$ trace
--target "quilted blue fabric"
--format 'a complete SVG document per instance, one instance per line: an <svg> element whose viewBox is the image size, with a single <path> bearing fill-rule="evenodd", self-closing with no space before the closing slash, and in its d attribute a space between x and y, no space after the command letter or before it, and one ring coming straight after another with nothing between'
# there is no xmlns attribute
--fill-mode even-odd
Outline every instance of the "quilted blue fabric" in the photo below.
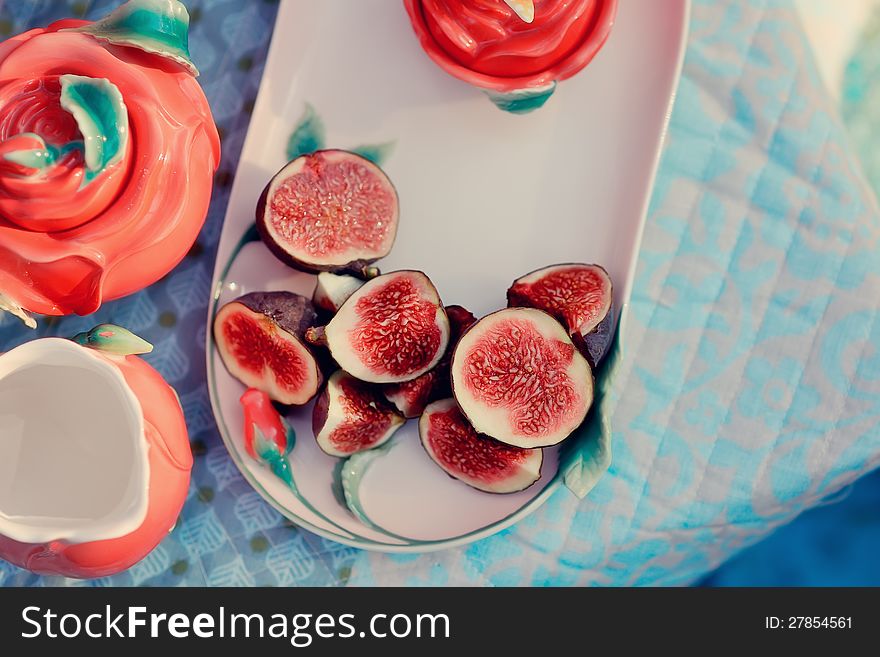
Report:
<svg viewBox="0 0 880 657"><path fill-rule="evenodd" d="M650 213L631 304L621 328L623 349L606 373L610 385L601 410L610 420L614 456L610 471L583 502L560 490L545 507L506 532L464 548L422 556L376 555L343 547L295 528L261 501L239 475L216 434L204 383L205 318L214 249L276 10L272 2L188 1L193 17L192 52L223 135L224 157L208 222L191 254L172 274L146 291L104 307L96 316L44 322L35 336L7 319L0 326L0 349L42 335L71 335L103 320L126 325L157 345L151 361L181 393L196 456L193 485L178 526L152 555L126 573L89 584L418 584L674 584L688 582L880 463L880 439L875 428L880 410L880 328L876 321L880 285L880 214L814 70L810 53L788 2L696 2L693 13L688 55ZM105 13L112 2L5 3L0 14L0 31L11 33L62 15ZM0 581L5 585L75 583L30 575L0 562Z"/></svg>

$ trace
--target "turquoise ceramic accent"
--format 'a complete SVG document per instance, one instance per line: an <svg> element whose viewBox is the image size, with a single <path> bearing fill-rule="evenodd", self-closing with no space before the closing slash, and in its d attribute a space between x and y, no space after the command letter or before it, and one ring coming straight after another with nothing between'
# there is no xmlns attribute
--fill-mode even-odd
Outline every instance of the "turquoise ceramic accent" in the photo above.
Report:
<svg viewBox="0 0 880 657"><path fill-rule="evenodd" d="M87 332L80 333L73 337L71 341L83 346L107 353L123 356L145 354L152 352L153 348L151 344L124 328L111 324L101 324Z"/></svg>
<svg viewBox="0 0 880 657"><path fill-rule="evenodd" d="M83 139L71 141L59 147L46 142L42 136L32 133L24 133L40 142L40 147L6 153L4 159L39 172L52 165L61 157L73 150L83 150L86 170L82 183L83 187L90 183L109 167L119 162L124 156L129 138L129 126L128 113L119 89L107 79L66 74L60 77L61 88L60 105L74 117Z"/></svg>
<svg viewBox="0 0 880 657"><path fill-rule="evenodd" d="M302 155L310 153L323 149L326 141L324 124L311 104L307 103L296 127L289 137L286 154L289 162Z"/></svg>
<svg viewBox="0 0 880 657"><path fill-rule="evenodd" d="M584 424L578 436L572 438L569 444L570 448L565 451L561 457L559 470L562 474L562 479L565 485L573 494L582 499L591 491L610 466L611 460L611 447L610 443L611 429L606 417L601 417L596 421L589 421Z"/></svg>
<svg viewBox="0 0 880 657"><path fill-rule="evenodd" d="M5 154L3 159L31 169L42 170L50 166L65 152L74 148L82 148L82 142L71 142L65 145L65 148L59 149L51 145L46 143L42 137L34 133L22 133L21 136L25 136L33 138L41 144L38 148L13 151Z"/></svg>
<svg viewBox="0 0 880 657"><path fill-rule="evenodd" d="M596 485L609 468L612 460L611 438L612 432L610 418L597 410L601 408L603 397L607 394L620 366L622 352L619 342L620 331L615 331L614 338L610 346L605 360L598 370L594 371L595 380L593 404L591 414L576 434L564 444L560 454L559 472L566 487L579 499L583 499Z"/></svg>
<svg viewBox="0 0 880 657"><path fill-rule="evenodd" d="M184 67L195 77L199 72L191 60L188 44L189 15L184 5L176 0L130 0L102 19L87 25L69 29L73 31L88 34L100 40L116 45L132 47L170 59Z"/></svg>
<svg viewBox="0 0 880 657"><path fill-rule="evenodd" d="M371 145L364 145L353 148L352 151L379 166L381 166L390 155L394 148L396 142L392 141L379 144Z"/></svg>
<svg viewBox="0 0 880 657"><path fill-rule="evenodd" d="M268 465L273 473L295 491L296 488L289 462L286 456L293 448L295 441L295 434L290 426L281 419L286 430L287 444L285 454L280 452L274 442L267 439L260 429L258 425L254 424L254 449L262 461Z"/></svg>
<svg viewBox="0 0 880 657"><path fill-rule="evenodd" d="M346 505L355 517L364 524L387 535L404 540L410 540L396 535L375 524L368 516L360 500L360 487L363 476L375 460L386 454L393 445L394 441L390 441L378 447L355 454L349 457L337 471L339 474Z"/></svg>
<svg viewBox="0 0 880 657"><path fill-rule="evenodd" d="M129 137L128 113L119 89L108 80L68 74L60 77L62 90L59 104L73 116L83 137L83 142L72 142L62 147L59 152L63 152L73 147L83 147L86 170L83 185L87 184L98 176L107 168L121 161L125 153Z"/></svg>
<svg viewBox="0 0 880 657"><path fill-rule="evenodd" d="M545 87L502 93L486 90L487 95L499 109L516 114L525 114L542 107L554 92L556 87L555 81Z"/></svg>

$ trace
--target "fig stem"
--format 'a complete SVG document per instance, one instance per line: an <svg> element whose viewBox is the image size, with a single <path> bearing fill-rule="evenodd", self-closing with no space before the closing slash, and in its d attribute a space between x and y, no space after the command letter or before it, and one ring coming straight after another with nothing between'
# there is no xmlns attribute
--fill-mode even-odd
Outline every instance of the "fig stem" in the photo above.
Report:
<svg viewBox="0 0 880 657"><path fill-rule="evenodd" d="M313 345L322 346L327 346L327 339L324 327L311 327L306 330L305 335L306 341Z"/></svg>
<svg viewBox="0 0 880 657"><path fill-rule="evenodd" d="M365 280L369 280L374 278L380 275L380 271L378 267L374 266L364 266L361 272L362 278Z"/></svg>

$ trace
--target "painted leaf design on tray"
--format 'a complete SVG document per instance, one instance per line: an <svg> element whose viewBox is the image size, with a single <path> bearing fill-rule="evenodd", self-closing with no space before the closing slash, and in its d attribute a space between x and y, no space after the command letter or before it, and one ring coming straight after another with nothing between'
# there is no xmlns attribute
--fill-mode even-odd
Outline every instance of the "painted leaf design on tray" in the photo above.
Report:
<svg viewBox="0 0 880 657"><path fill-rule="evenodd" d="M352 151L379 166L381 166L390 155L396 144L395 140L383 143L357 146Z"/></svg>
<svg viewBox="0 0 880 657"><path fill-rule="evenodd" d="M315 111L312 105L307 102L305 109L288 141L286 153L288 160L292 160L302 155L323 149L326 141L324 124L320 117Z"/></svg>
<svg viewBox="0 0 880 657"><path fill-rule="evenodd" d="M310 103L306 103L305 108L288 140L286 154L289 161L293 160L302 155L311 153L327 148L326 130L322 119ZM380 166L390 155L396 144L395 140L371 144L362 144L349 150Z"/></svg>

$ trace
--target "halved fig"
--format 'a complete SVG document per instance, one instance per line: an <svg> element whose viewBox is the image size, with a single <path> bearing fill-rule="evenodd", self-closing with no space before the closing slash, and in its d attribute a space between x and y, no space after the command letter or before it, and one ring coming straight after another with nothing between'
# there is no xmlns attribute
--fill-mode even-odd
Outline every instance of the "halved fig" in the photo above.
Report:
<svg viewBox="0 0 880 657"><path fill-rule="evenodd" d="M366 266L389 253L396 236L399 214L398 196L390 180L378 166L359 155L341 150L322 150L300 156L287 164L268 183L257 204L256 225L265 244L282 261L302 271L363 274Z"/></svg>
<svg viewBox="0 0 880 657"><path fill-rule="evenodd" d="M541 309L556 317L568 330L574 342L593 367L597 366L607 353L614 333L614 318L612 282L606 270L599 265L574 263L548 266L517 279L507 291L508 307L529 307Z"/></svg>
<svg viewBox="0 0 880 657"><path fill-rule="evenodd" d="M477 433L461 412L454 399L444 399L431 404L426 408L419 421L419 431L422 444L432 460L451 476L477 489L492 493L512 493L526 489L540 479L543 454L542 449L525 449L508 445Z"/></svg>
<svg viewBox="0 0 880 657"><path fill-rule="evenodd" d="M476 322L476 317L462 306L450 305L445 307L450 327L450 335L449 344L443 357L433 369L410 381L384 385L383 390L386 398L408 419L420 416L428 404L439 399L450 397L452 393L449 372L449 367L453 348L464 331Z"/></svg>
<svg viewBox="0 0 880 657"><path fill-rule="evenodd" d="M432 369L441 360L449 341L449 322L436 288L423 272L404 270L381 275L365 283L345 302L326 327L308 330L305 338L313 344L326 345L341 368L361 380L376 383L391 383L411 380Z"/></svg>
<svg viewBox="0 0 880 657"><path fill-rule="evenodd" d="M562 325L545 311L528 308L513 308L495 312L479 320L459 340L452 357L451 373L453 393L464 414L477 431L514 446L530 448L554 445L568 437L583 421L593 401L593 378L589 364L576 348Z"/></svg>
<svg viewBox="0 0 880 657"><path fill-rule="evenodd" d="M324 389L315 404L313 411L313 431L319 447L328 454L334 456L346 456L379 446L388 440L398 428L404 424L405 419L385 401L374 387L353 377L341 369L330 376Z"/></svg>
<svg viewBox="0 0 880 657"><path fill-rule="evenodd" d="M335 314L347 299L369 279L379 275L379 271L374 267L367 267L364 271L364 278L346 274L336 274L329 272L318 273L316 285L312 299L313 303L318 310L323 311L331 315Z"/></svg>
<svg viewBox="0 0 880 657"><path fill-rule="evenodd" d="M323 379L319 364L304 338L305 331L317 323L317 315L310 301L303 296L289 292L255 292L243 296L224 305L217 313L213 327L215 340L220 356L229 372L246 386L266 392L273 400L285 405L304 405L316 395Z"/></svg>

